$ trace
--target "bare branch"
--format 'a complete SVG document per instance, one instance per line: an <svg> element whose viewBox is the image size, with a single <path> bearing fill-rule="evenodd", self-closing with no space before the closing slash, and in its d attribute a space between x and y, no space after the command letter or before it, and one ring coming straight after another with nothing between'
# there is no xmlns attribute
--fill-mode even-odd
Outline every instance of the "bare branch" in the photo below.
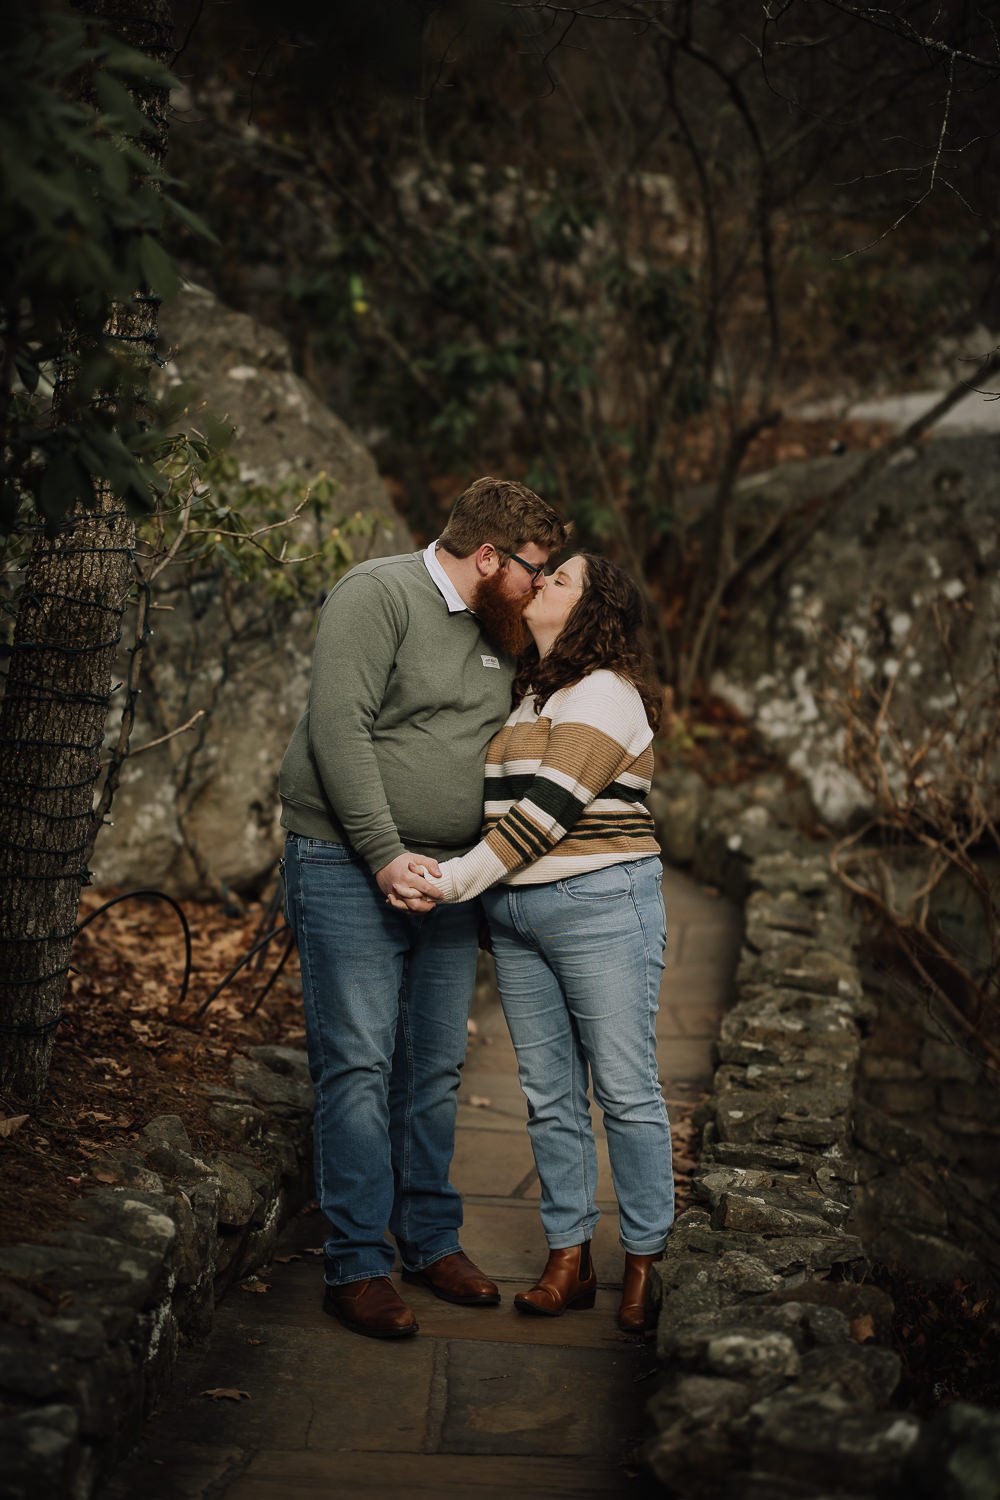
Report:
<svg viewBox="0 0 1000 1500"><path fill-rule="evenodd" d="M206 714L206 710L201 708L184 724L161 736L138 747L129 747L129 758L133 758L138 755L163 744L192 729ZM102 762L102 767L111 765L113 761Z"/></svg>
<svg viewBox="0 0 1000 1500"><path fill-rule="evenodd" d="M952 64L957 61L1000 74L1000 48L995 59L986 58L949 45L941 40L918 32L903 18L889 11L867 6L860 8L844 0L821 0L825 5L863 23L885 31L894 36L909 42L927 52L947 57Z"/></svg>

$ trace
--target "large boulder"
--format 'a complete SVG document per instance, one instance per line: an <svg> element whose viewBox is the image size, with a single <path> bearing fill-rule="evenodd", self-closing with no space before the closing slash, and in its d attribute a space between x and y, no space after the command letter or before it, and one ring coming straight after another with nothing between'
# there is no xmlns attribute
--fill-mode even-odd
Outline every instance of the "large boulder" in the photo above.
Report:
<svg viewBox="0 0 1000 1500"><path fill-rule="evenodd" d="M843 764L845 673L848 656L854 655L858 683L879 693L893 683L891 715L904 744L915 749L928 721L942 728L960 696L987 673L1000 641L1000 532L997 497L1000 492L1000 435L934 439L903 451L885 472L862 488L828 520L806 548L759 596L728 639L712 690L749 719L762 736L805 781L821 819L834 828L846 828L872 810L867 792ZM803 505L828 492L855 459L833 459L790 465L744 482L741 504L758 509ZM930 754L921 770L937 778L944 792L953 790L946 737L941 755ZM947 651L933 622L935 610L948 633ZM994 767L993 787L1000 785L1000 767Z"/></svg>
<svg viewBox="0 0 1000 1500"><path fill-rule="evenodd" d="M158 591L154 635L147 647L132 746L139 752L126 764L112 812L113 824L103 830L93 858L97 886L154 886L182 896L254 889L281 852L276 778L282 754L306 700L318 598L308 607L276 600L258 583L226 583L225 595L215 574ZM288 344L280 334L229 308L204 289L190 287L163 311L162 331L170 358L161 377L166 386L183 381L210 410L236 427L233 450L244 481L270 485L291 479L306 484L323 471L335 482L335 509L347 518L359 512L376 520L373 536L358 547L354 559L409 550L415 545L392 506L369 451L293 370ZM205 713L191 729L146 752L143 745L187 724L201 709ZM118 735L113 715L108 740Z"/></svg>
<svg viewBox="0 0 1000 1500"><path fill-rule="evenodd" d="M290 348L284 335L225 305L206 289L189 284L161 313L161 334L168 358L159 380L166 388L184 383L218 416L236 428L235 450L244 478L272 481L294 475L305 481L324 471L335 480L345 515L360 510L380 519L373 555L390 555L411 545L407 531L393 507L368 449L294 370Z"/></svg>

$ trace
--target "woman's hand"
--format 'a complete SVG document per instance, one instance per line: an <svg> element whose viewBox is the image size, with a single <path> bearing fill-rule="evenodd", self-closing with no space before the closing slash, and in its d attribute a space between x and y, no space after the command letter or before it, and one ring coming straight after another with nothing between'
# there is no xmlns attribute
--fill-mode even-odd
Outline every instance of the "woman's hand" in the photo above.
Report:
<svg viewBox="0 0 1000 1500"><path fill-rule="evenodd" d="M428 913L442 900L444 893L443 882L439 874L432 874L424 862L411 858L403 878L394 880L386 896L388 904L396 909L420 913ZM435 861L435 870L439 869Z"/></svg>

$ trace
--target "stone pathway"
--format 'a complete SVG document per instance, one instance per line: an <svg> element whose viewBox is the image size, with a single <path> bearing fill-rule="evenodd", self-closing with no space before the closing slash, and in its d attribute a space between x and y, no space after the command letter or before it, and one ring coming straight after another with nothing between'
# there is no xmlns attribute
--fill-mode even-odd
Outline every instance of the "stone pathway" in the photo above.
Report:
<svg viewBox="0 0 1000 1500"><path fill-rule="evenodd" d="M443 1304L422 1288L403 1287L420 1320L420 1335L400 1344L358 1338L320 1312L322 1218L306 1212L288 1226L266 1279L270 1289L256 1295L236 1287L220 1307L208 1346L182 1354L169 1406L150 1420L145 1441L104 1492L103 1500L293 1500L324 1496L408 1497L446 1495L449 1500L528 1500L548 1496L644 1497L655 1492L631 1464L653 1360L642 1342L618 1332L614 1319L623 1264L603 1128L595 1117L601 1172L598 1197L603 1213L593 1244L600 1285L596 1308L553 1320L525 1318L511 1306L514 1292L532 1283L547 1253L537 1215L538 1184L529 1147L513 1052L498 1003L478 1003L462 1089L453 1179L465 1201L464 1249L502 1285L500 1308L473 1310ZM674 1119L682 1120L711 1080L711 1046L725 1002L739 943L740 917L726 902L672 872L664 885L671 940L658 1026L661 1074ZM247 1391L239 1400L208 1398L204 1390Z"/></svg>

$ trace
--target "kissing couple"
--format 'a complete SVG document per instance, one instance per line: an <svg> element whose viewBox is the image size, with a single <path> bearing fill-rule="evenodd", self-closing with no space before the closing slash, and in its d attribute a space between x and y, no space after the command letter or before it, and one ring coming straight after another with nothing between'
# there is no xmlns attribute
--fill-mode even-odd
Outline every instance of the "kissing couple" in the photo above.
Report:
<svg viewBox="0 0 1000 1500"><path fill-rule="evenodd" d="M461 1306L496 1307L501 1291L461 1249L462 1202L448 1178L481 926L485 919L527 1109L548 1258L536 1284L513 1297L518 1312L541 1317L594 1306L597 1280L590 1244L596 1224L597 1162L587 1087L603 1112L626 1266L618 1322L625 1331L643 1332L650 1265L661 1256L674 1215L670 1130L656 1065L655 1024L666 937L658 843L647 805L662 695L650 668L640 590L616 563L585 552L557 562L568 533L551 507L522 484L482 477L461 494L440 537L422 552L364 562L336 583L320 613L308 704L284 756L280 772L286 912L300 955L309 1063L315 1090L315 1191L327 1221L324 1308L354 1333L383 1339L413 1336L419 1324L390 1277L398 1248L403 1279Z"/></svg>

